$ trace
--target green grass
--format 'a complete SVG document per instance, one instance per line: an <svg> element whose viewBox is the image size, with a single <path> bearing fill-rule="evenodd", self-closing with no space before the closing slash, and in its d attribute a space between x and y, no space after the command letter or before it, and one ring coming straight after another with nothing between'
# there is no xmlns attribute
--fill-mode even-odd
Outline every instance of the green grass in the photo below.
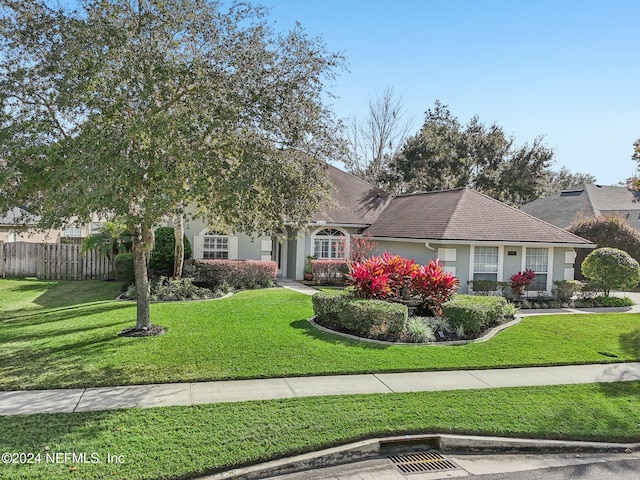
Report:
<svg viewBox="0 0 640 480"><path fill-rule="evenodd" d="M190 478L220 470L372 437L423 432L481 434L541 438L634 442L640 441L640 401L640 382L538 387L420 393L311 398L149 409L4 417L0 417L0 452L41 453L42 464L0 466L1 478L24 479L110 478L119 479L167 479ZM45 464L45 446L49 452L95 452L104 463L107 454L123 456L123 465L79 464L71 476L72 464Z"/></svg>
<svg viewBox="0 0 640 480"><path fill-rule="evenodd" d="M307 375L478 368L630 361L640 359L640 316L633 314L552 315L528 318L487 342L462 346L411 347L378 345L350 341L314 330L306 320L312 313L310 297L283 289L244 291L224 300L155 304L151 306L152 322L168 328L167 335L151 338L121 338L116 334L135 323L135 306L129 303L110 301L117 293L118 285L104 282L50 282L1 280L0 285L0 390L56 388Z"/></svg>

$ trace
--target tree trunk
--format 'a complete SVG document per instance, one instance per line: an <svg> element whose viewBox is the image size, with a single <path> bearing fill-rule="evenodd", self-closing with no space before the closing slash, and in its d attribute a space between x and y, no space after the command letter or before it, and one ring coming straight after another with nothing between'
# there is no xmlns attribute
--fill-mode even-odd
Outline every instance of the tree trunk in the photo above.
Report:
<svg viewBox="0 0 640 480"><path fill-rule="evenodd" d="M149 309L150 301L150 287L147 270L147 254L153 247L153 230L143 227L141 232L136 235L133 248L134 258L134 268L137 298L137 307L136 330L147 330L151 326Z"/></svg>
<svg viewBox="0 0 640 480"><path fill-rule="evenodd" d="M182 213L178 213L174 218L174 233L175 239L174 262L174 267L173 278L180 278L182 273L184 258L184 225Z"/></svg>

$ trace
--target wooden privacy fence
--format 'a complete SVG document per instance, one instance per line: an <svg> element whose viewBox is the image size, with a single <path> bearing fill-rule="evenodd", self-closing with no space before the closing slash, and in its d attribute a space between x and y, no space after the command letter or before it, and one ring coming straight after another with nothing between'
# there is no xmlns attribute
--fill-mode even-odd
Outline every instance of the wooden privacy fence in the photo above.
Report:
<svg viewBox="0 0 640 480"><path fill-rule="evenodd" d="M36 277L40 279L59 280L74 280L107 279L111 273L110 263L107 257L96 250L82 253L80 245L18 242L6 243L0 242L2 257L0 264L0 274L4 277Z"/></svg>

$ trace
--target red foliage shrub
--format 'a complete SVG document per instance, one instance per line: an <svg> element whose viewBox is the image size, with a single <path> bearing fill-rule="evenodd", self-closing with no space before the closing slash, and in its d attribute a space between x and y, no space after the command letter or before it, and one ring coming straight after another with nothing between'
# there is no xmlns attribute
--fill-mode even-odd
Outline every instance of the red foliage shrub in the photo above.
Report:
<svg viewBox="0 0 640 480"><path fill-rule="evenodd" d="M402 297L404 293L408 294L413 276L419 267L413 259L409 260L399 255L393 255L385 251L382 256L382 260L384 267L384 273L388 276L389 280L390 295L394 297Z"/></svg>
<svg viewBox="0 0 640 480"><path fill-rule="evenodd" d="M427 265L419 267L412 279L411 285L413 292L421 297L423 301L429 305L439 316L442 312L442 304L449 300L459 287L459 280L453 274L445 272L438 260L430 260Z"/></svg>
<svg viewBox="0 0 640 480"><path fill-rule="evenodd" d="M527 269L519 272L510 276L510 286L513 292L517 297L521 296L525 287L529 286L535 277L535 273L531 269Z"/></svg>
<svg viewBox="0 0 640 480"><path fill-rule="evenodd" d="M389 284L389 278L385 271L385 266L381 257L374 256L362 262L355 263L350 266L350 272L347 276L348 282L356 287L360 297L382 299L386 298L391 291Z"/></svg>
<svg viewBox="0 0 640 480"><path fill-rule="evenodd" d="M413 261L397 255L392 255L385 251L381 257L372 257L362 262L353 263L347 278L350 284L356 287L360 297L384 299L390 297L402 298L406 295L418 296L438 313L441 313L441 305L448 300L457 291L459 284L459 280L451 274L445 272L439 262L431 260L426 266L420 266Z"/></svg>
<svg viewBox="0 0 640 480"><path fill-rule="evenodd" d="M240 260L205 259L197 260L185 264L185 274L193 277L197 281L215 285L226 283L230 286L237 289L246 288L258 288L272 286L277 274L277 265L274 261Z"/></svg>

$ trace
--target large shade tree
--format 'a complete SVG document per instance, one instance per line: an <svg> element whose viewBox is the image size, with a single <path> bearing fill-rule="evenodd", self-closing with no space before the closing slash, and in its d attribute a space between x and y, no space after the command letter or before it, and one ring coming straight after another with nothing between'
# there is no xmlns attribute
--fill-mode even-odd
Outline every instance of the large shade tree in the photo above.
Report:
<svg viewBox="0 0 640 480"><path fill-rule="evenodd" d="M405 193L447 189L468 186L507 203L518 206L536 199L567 182L593 178L582 174L572 174L565 169L558 173L550 170L554 154L553 150L545 145L542 137L537 137L530 143L517 145L514 138L505 134L503 128L495 123L488 125L475 116L465 125L454 116L446 105L436 100L434 107L426 112L424 124L417 134L408 138L400 150L389 163L388 182L397 193Z"/></svg>
<svg viewBox="0 0 640 480"><path fill-rule="evenodd" d="M62 7L54 9L41 0L0 0L0 116L0 179L3 207L21 205L40 215L46 227L90 218L93 213L121 221L133 236L138 307L136 329L150 328L146 257L153 245L153 230L160 220L182 214L183 205L192 205L213 224L250 232L275 232L285 219L295 227L305 226L328 187L322 159L339 157L337 125L325 102L324 85L344 65L342 56L328 52L320 40L308 37L299 26L283 34L275 33L262 8L240 3L225 7L220 3L204 0L83 0L75 11Z"/></svg>

